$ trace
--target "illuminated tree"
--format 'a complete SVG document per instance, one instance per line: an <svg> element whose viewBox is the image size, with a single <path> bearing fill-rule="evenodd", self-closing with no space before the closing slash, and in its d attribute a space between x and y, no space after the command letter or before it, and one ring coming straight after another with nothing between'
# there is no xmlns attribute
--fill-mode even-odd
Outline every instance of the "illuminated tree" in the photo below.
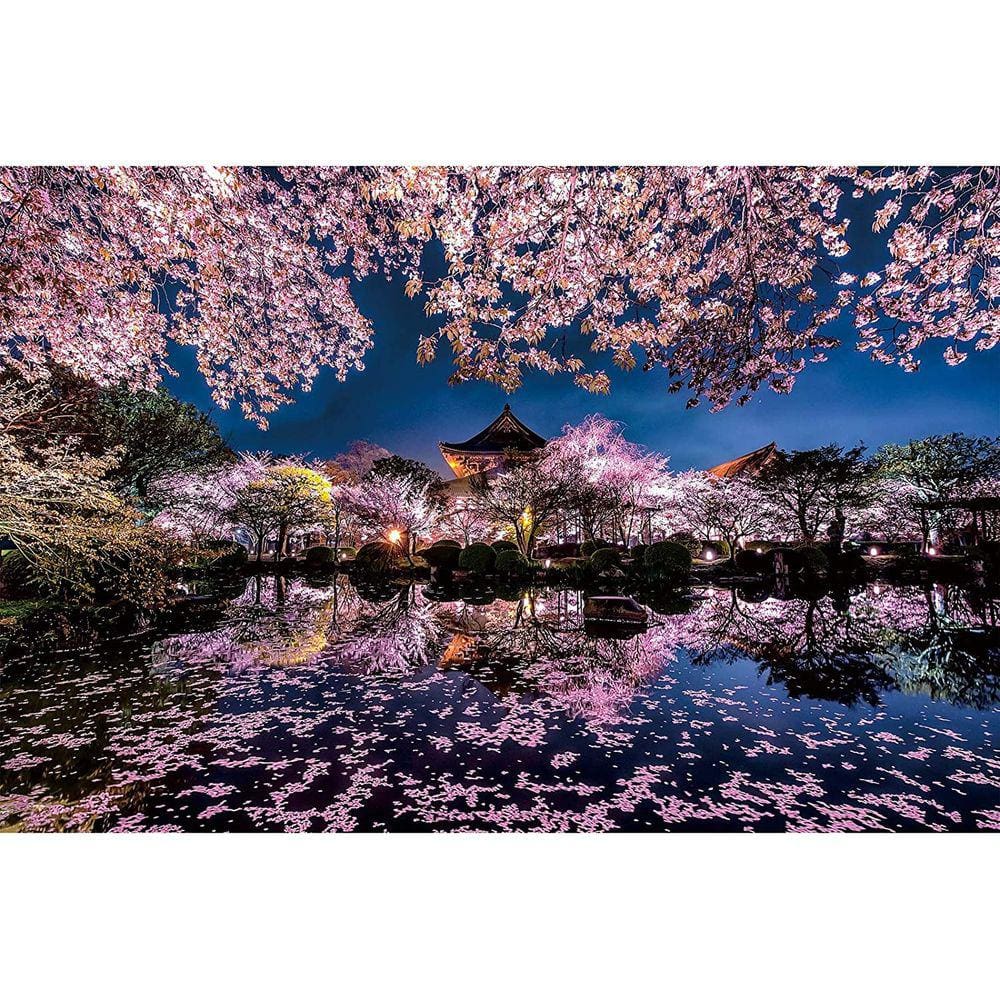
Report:
<svg viewBox="0 0 1000 1000"><path fill-rule="evenodd" d="M797 530L802 540L810 543L816 540L821 529L843 521L848 513L859 509L869 502L874 492L869 470L863 459L864 448L860 446L846 450L835 444L816 449L776 453L775 458L757 476L757 486L779 518L783 517L793 531Z"/></svg>
<svg viewBox="0 0 1000 1000"><path fill-rule="evenodd" d="M880 476L905 486L910 515L918 518L925 541L935 545L939 543L943 512L924 509L921 504L967 498L979 492L987 482L1000 474L1000 438L974 437L956 433L913 440L904 445L887 444L874 456Z"/></svg>
<svg viewBox="0 0 1000 1000"><path fill-rule="evenodd" d="M83 168L7 167L0 169L0 314L6 361L29 373L50 359L106 384L150 389L165 370L171 342L191 347L219 405L239 404L261 422L296 389L308 389L323 366L342 378L362 366L373 332L352 297L351 279L398 276L441 325L414 344L418 361L429 362L443 345L453 356L455 380L484 379L513 390L528 370L570 373L586 390L609 392L609 366L663 370L671 390L718 406L745 401L763 385L787 393L807 363L823 361L838 344L828 328L846 310L853 310L861 347L878 360L916 367L915 349L932 337L946 341L945 358L954 365L966 357L957 344L989 350L1000 338L997 315L1000 170L907 168L872 173L833 167L648 167ZM887 268L859 277L842 269L848 223L840 201L851 186L869 202L891 258ZM431 247L444 258L445 268L429 274L423 265ZM590 349L575 354L569 345L580 334Z"/></svg>

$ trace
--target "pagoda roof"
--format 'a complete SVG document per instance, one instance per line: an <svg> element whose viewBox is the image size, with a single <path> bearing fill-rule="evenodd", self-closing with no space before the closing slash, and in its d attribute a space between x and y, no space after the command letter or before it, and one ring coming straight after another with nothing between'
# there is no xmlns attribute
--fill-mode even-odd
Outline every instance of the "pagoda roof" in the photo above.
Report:
<svg viewBox="0 0 1000 1000"><path fill-rule="evenodd" d="M493 454L500 455L508 451L526 451L542 448L547 441L528 427L513 414L509 404L506 404L500 415L484 429L464 442L440 442L439 446L442 452L474 454Z"/></svg>
<svg viewBox="0 0 1000 1000"><path fill-rule="evenodd" d="M772 442L764 446L742 456L715 466L709 469L709 473L720 478L733 478L743 474L756 475L774 458L778 451L776 443Z"/></svg>

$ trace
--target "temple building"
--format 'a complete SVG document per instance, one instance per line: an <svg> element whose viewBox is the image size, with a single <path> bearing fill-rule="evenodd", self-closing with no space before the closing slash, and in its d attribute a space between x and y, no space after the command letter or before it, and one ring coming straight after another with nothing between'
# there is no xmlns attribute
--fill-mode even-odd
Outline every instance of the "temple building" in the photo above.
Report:
<svg viewBox="0 0 1000 1000"><path fill-rule="evenodd" d="M500 415L484 429L467 440L459 443L439 442L440 452L456 477L460 479L490 471L505 462L543 447L547 441L521 422L513 413L508 403Z"/></svg>
<svg viewBox="0 0 1000 1000"><path fill-rule="evenodd" d="M707 470L710 474L720 478L734 478L741 475L757 475L769 464L774 460L778 451L775 441L747 454L727 462L722 463Z"/></svg>

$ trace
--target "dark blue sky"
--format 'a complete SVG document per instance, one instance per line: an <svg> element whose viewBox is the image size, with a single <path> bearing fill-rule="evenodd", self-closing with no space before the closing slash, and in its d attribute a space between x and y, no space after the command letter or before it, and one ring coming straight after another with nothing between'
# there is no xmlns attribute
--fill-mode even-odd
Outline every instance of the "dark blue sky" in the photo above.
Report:
<svg viewBox="0 0 1000 1000"><path fill-rule="evenodd" d="M450 356L444 344L435 363L421 368L414 359L419 334L432 331L438 321L425 318L420 301L405 298L402 283L370 278L355 288L358 304L374 325L375 345L366 358L366 370L339 384L329 371L321 372L313 389L273 415L265 433L234 410L212 412L233 448L332 457L354 440L369 439L399 454L419 459L450 476L437 448L438 440L464 441L492 420L509 400L516 414L544 437L554 436L564 424L598 411L625 424L629 438L671 456L673 469L705 468L774 441L786 449L809 448L833 441L847 445L862 441L870 447L937 433L1000 434L1000 351L970 353L965 364L949 368L941 358L946 342L929 343L920 350L921 370L912 374L874 362L854 349L856 337L849 314L824 329L843 341L824 364L807 364L790 395L780 396L765 387L751 403L712 414L707 405L685 410L686 393L668 394L666 372L617 372L608 358L590 362L609 371L613 386L611 396L594 396L573 385L571 377L529 373L522 388L510 397L492 385L476 382L449 387ZM841 208L851 219L849 234L852 250L839 264L857 275L884 265L885 241L871 234L871 203L845 197ZM171 392L207 410L213 405L189 349L174 348L169 359L181 376L166 383Z"/></svg>

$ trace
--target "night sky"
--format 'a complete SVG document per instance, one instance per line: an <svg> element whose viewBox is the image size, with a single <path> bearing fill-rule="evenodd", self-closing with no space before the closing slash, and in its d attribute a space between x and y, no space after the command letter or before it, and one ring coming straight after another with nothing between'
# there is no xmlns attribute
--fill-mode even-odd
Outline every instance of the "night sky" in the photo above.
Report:
<svg viewBox="0 0 1000 1000"><path fill-rule="evenodd" d="M849 314L824 329L844 342L823 364L808 364L789 395L781 396L764 387L751 403L712 414L706 404L686 411L686 393L668 394L665 371L623 373L612 367L610 358L587 362L606 369L612 379L611 396L595 396L573 385L571 377L527 373L524 384L512 397L485 382L449 386L450 354L443 344L436 362L421 368L414 360L418 334L432 330L438 321L424 317L421 301L406 299L401 282L388 283L376 277L355 286L359 307L373 321L375 345L366 358L366 370L339 384L329 371L322 371L311 393L297 395L296 402L271 415L269 431L261 431L236 409L211 411L233 448L325 458L334 456L354 440L371 440L398 454L420 459L447 476L451 474L436 448L439 440L462 441L482 429L509 401L516 415L546 438L557 434L562 426L597 411L625 424L628 438L671 456L672 469L706 468L774 441L784 449L808 448L828 443L879 445L943 432L1000 435L1000 351L972 352L964 364L949 368L941 358L946 341L926 343L919 353L921 370L911 374L873 361L854 350L856 338ZM194 363L192 349L174 348L169 359L181 376L165 380L168 390L208 411L213 405ZM851 225L854 250L842 261L845 268L860 274L881 264L860 218Z"/></svg>

